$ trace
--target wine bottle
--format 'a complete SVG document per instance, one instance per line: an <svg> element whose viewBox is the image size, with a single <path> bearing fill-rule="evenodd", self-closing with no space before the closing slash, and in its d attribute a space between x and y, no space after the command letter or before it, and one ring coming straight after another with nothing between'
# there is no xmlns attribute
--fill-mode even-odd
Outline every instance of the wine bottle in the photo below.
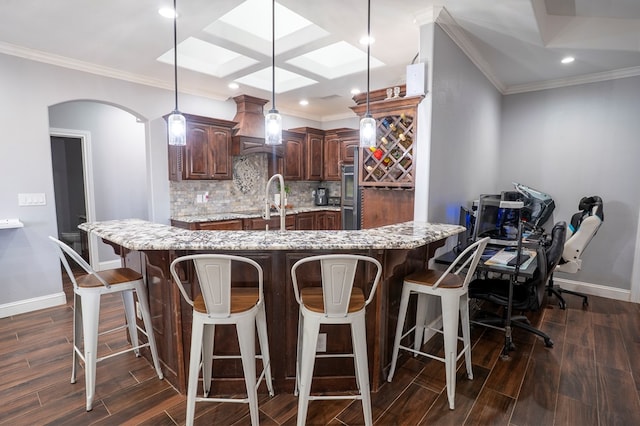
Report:
<svg viewBox="0 0 640 426"><path fill-rule="evenodd" d="M374 147L371 147L369 148L372 153L372 154L377 160L381 160L383 156L384 153L382 149Z"/></svg>
<svg viewBox="0 0 640 426"><path fill-rule="evenodd" d="M400 118L401 123L405 126L405 128L409 126L412 122L412 118L407 116L405 113L401 113Z"/></svg>
<svg viewBox="0 0 640 426"><path fill-rule="evenodd" d="M393 126L393 121L392 117L386 117L382 120L381 125L388 129L392 124Z"/></svg>

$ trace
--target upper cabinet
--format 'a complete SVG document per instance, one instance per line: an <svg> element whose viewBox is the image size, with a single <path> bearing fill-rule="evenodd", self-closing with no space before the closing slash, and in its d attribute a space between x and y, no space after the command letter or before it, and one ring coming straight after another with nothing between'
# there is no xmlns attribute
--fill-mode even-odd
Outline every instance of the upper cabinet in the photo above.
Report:
<svg viewBox="0 0 640 426"><path fill-rule="evenodd" d="M369 111L377 123L377 137L376 146L367 150L361 150L359 161L361 186L413 188L415 183L414 161L416 148L415 139L417 124L415 119L418 105L424 96L384 99L385 90L370 92L370 102ZM366 92L363 98L361 94L354 98L359 105L351 108L362 117L366 111Z"/></svg>
<svg viewBox="0 0 640 426"><path fill-rule="evenodd" d="M302 161L302 180L313 181L324 180L324 149L325 131L323 130L307 127L293 128L289 130L298 132L303 134L302 152L300 153ZM289 155L289 149L285 148L287 158ZM290 159L285 158L287 165Z"/></svg>
<svg viewBox="0 0 640 426"><path fill-rule="evenodd" d="M187 121L186 146L182 147L169 146L169 176L171 180L213 180L232 179L231 135L235 122L199 116L184 114Z"/></svg>

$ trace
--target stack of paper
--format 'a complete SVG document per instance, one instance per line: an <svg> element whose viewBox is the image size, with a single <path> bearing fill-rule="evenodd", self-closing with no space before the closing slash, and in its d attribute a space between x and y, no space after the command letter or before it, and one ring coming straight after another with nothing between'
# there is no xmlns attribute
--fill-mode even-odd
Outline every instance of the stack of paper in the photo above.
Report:
<svg viewBox="0 0 640 426"><path fill-rule="evenodd" d="M517 255L517 251L510 249L502 249L497 253L493 256L484 262L485 265L494 265L508 267L515 267L515 264ZM521 268L526 268L531 262L536 255L536 251L532 250L524 249L523 248L521 258Z"/></svg>

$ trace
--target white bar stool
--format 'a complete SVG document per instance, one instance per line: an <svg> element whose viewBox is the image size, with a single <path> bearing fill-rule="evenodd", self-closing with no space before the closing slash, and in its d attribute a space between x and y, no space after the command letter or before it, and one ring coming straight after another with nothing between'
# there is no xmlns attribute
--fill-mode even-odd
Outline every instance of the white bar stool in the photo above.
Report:
<svg viewBox="0 0 640 426"><path fill-rule="evenodd" d="M372 425L372 414L369 385L369 372L368 368L365 315L365 308L372 300L382 272L382 267L379 261L369 256L341 254L332 254L306 257L296 262L291 269L294 293L299 306L299 313L295 395L299 393L297 425L305 425L309 400L336 399L358 399L362 400L365 425ZM312 376L316 357L346 357L354 357L355 374L360 394L345 396L316 396L310 395ZM351 328L353 354L338 354L316 355L316 346L321 324L349 324ZM309 262L320 262L322 287L309 287L299 288L298 283L297 271L300 266ZM376 273L367 299L361 288L353 287L356 272L359 260L370 264L376 268Z"/></svg>
<svg viewBox="0 0 640 426"><path fill-rule="evenodd" d="M144 279L140 273L128 268L118 268L109 270L95 271L79 254L66 244L49 235L49 239L59 247L59 257L73 285L74 291L73 344L73 362L71 383L76 383L76 371L79 366L78 357L85 363L86 411L92 410L95 394L96 372L96 363L101 361L127 352L134 351L136 356L140 356L139 348L150 347L154 366L160 380L164 378L161 370L154 335ZM126 325L121 326L101 333L98 332L101 294L121 293L125 309ZM98 336L123 329L128 326L132 347L103 357L97 357ZM75 277L65 255L66 254L85 271L86 275ZM137 294L138 302L144 325L144 329L137 326L133 291ZM148 343L139 344L138 330L147 337ZM84 339L84 351L79 350L78 339Z"/></svg>
<svg viewBox="0 0 640 426"><path fill-rule="evenodd" d="M387 380L391 382L395 372L399 349L411 352L415 355L422 355L445 363L446 383L448 400L450 409L454 409L456 378L456 367L457 361L464 353L465 357L467 375L469 379L473 379L471 359L471 351L468 298L468 286L489 239L488 237L474 243L465 249L444 272L431 270L417 271L405 277L401 297L391 365ZM420 351L423 341L425 329L444 334L444 358ZM427 296L437 296L441 298L442 316L442 331L429 327L426 321ZM405 333L402 333L408 306L409 298L412 293L418 293L416 316L416 324ZM401 339L415 331L413 348L401 345ZM462 321L462 339L458 338L458 311ZM457 352L457 340L462 340L464 345L461 351ZM468 267L466 274L461 278L460 273Z"/></svg>
<svg viewBox="0 0 640 426"><path fill-rule="evenodd" d="M187 397L186 425L193 425L196 401L248 403L252 425L257 426L259 422L259 415L257 391L261 381L265 376L269 395L274 396L271 373L266 320L263 291L263 271L259 264L251 259L232 255L212 254L201 254L179 257L170 264L170 271L184 298L193 308L193 316ZM213 359L242 359L247 394L247 398L208 398L211 387ZM213 356L215 324L235 324L240 348L240 356ZM256 269L257 287L240 287L232 286L232 262L241 262ZM178 265L184 262L193 262L201 293L192 299L186 291L183 282L177 270ZM197 385L202 360L204 397L197 397ZM264 367L260 377L256 380L256 359L261 359ZM256 324L261 355L256 355L255 346Z"/></svg>

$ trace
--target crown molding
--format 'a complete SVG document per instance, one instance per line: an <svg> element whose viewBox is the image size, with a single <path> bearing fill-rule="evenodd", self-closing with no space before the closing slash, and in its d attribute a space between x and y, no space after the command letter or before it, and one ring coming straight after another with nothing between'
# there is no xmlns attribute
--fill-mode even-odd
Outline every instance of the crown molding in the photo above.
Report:
<svg viewBox="0 0 640 426"><path fill-rule="evenodd" d="M577 85L599 82L638 76L640 75L640 67L632 67L622 69L591 74L587 74L580 76L545 81L534 83L522 84L509 86L502 94L506 95L537 91L558 88Z"/></svg>
<svg viewBox="0 0 640 426"><path fill-rule="evenodd" d="M462 28L449 13L443 6L435 21L466 55L495 87L500 93L504 93L506 87L497 77L493 71L491 66L483 59L481 54L468 37Z"/></svg>
<svg viewBox="0 0 640 426"><path fill-rule="evenodd" d="M73 59L66 57L23 47L0 41L0 53L25 59L96 75L106 77L157 88L173 91L174 87L172 82L147 77L142 75L126 72L120 70ZM226 101L227 97L223 96L218 93L205 90L195 90L183 87L178 91L181 93L222 101Z"/></svg>

